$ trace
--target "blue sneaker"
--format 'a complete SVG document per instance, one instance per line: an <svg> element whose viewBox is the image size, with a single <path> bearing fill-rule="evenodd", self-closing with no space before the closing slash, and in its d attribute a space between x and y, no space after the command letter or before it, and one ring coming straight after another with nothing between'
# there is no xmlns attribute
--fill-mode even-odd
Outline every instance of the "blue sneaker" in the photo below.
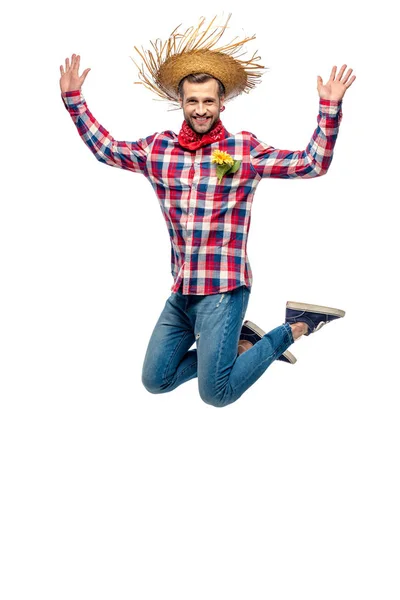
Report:
<svg viewBox="0 0 400 600"><path fill-rule="evenodd" d="M308 332L304 335L308 335L317 331L323 326L332 321L345 316L345 311L338 309L322 306L310 304L294 302L286 302L286 315L285 322L291 324L291 323L302 322L308 324Z"/></svg>
<svg viewBox="0 0 400 600"><path fill-rule="evenodd" d="M252 322L247 319L242 326L240 336L240 340L244 340L248 341L254 345L265 335L265 332ZM286 350L277 360L292 364L296 363L297 361L293 354Z"/></svg>

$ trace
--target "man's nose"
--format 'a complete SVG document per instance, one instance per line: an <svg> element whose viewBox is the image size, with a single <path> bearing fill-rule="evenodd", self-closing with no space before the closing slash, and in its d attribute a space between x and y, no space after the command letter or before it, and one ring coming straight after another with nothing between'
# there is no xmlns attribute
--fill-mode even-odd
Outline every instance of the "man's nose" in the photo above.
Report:
<svg viewBox="0 0 400 600"><path fill-rule="evenodd" d="M196 109L196 111L197 115L202 116L206 114L206 106L201 103L198 103Z"/></svg>

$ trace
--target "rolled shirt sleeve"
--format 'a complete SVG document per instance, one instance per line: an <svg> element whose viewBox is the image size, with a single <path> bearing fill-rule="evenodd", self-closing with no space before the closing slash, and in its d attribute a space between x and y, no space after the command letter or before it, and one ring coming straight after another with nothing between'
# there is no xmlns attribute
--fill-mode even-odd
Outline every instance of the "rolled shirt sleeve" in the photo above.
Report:
<svg viewBox="0 0 400 600"><path fill-rule="evenodd" d="M328 171L333 155L333 151L337 138L339 126L342 118L341 101L331 101L320 98L319 107L319 113L317 119L317 126L306 149L302 151L294 151L278 149L264 143L253 136L251 147L251 159L252 165L260 177L289 178L301 177L308 178L324 175Z"/></svg>
<svg viewBox="0 0 400 600"><path fill-rule="evenodd" d="M111 166L128 170L133 172L146 173L146 164L150 146L155 138L156 134L138 140L133 142L115 140L110 134L94 117L90 111L80 90L76 90L60 94L66 109L69 113L83 141L99 161Z"/></svg>

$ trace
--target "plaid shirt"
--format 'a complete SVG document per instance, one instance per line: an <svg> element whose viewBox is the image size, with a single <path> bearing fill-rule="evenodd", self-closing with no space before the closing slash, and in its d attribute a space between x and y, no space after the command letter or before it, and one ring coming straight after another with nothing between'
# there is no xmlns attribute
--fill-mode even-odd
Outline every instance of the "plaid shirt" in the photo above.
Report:
<svg viewBox="0 0 400 600"><path fill-rule="evenodd" d="M80 90L61 94L64 104L75 124L82 139L99 161L112 166L144 174L150 181L159 200L171 240L171 270L174 280L171 290L175 292L182 286L182 294L206 295L224 292L243 285L252 288L252 275L246 249L252 202L257 185L263 177L288 178L310 178L325 175L330 164L341 118L341 102L320 99L317 126L305 151L279 150L260 141L252 133L244 131L194 151L185 150L178 143L178 135L171 131L157 133L133 142L117 141L93 117ZM215 164L211 162L211 153L216 149L227 152L236 160L241 160L241 166L235 174L227 175L218 183Z"/></svg>

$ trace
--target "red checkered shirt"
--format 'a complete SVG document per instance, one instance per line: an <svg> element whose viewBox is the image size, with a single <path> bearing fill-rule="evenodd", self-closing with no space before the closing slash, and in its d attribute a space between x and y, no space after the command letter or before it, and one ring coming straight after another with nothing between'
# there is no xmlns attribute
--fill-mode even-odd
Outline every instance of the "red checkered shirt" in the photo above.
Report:
<svg viewBox="0 0 400 600"><path fill-rule="evenodd" d="M154 134L134 142L118 141L91 115L81 91L71 91L61 95L82 139L99 161L112 166L144 174L150 181L159 200L171 240L171 270L174 280L171 290L175 292L182 286L182 294L206 295L224 292L243 285L252 288L252 274L246 248L253 197L258 183L263 177L286 178L310 178L324 175L329 168L342 115L341 102L320 99L317 126L305 151L280 150L261 142L252 133L244 131L233 135L228 133L224 139L194 151L187 150L178 145L178 135L170 130ZM218 183L216 165L210 161L214 149L225 151L242 164L237 172L223 177L222 182Z"/></svg>

